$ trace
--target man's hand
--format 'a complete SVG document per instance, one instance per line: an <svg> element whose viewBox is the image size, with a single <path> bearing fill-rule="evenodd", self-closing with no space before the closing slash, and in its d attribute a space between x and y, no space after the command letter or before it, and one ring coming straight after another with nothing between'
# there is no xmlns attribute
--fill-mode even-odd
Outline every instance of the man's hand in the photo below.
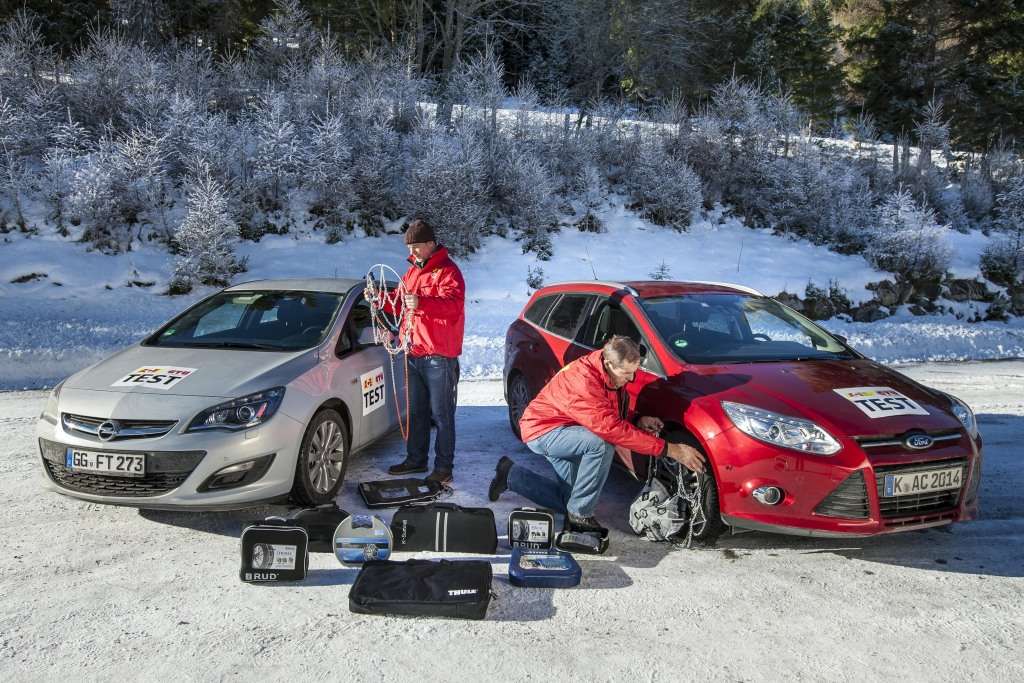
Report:
<svg viewBox="0 0 1024 683"><path fill-rule="evenodd" d="M668 443L667 456L675 460L694 472L703 472L705 468L705 457L700 451L688 445L676 443Z"/></svg>
<svg viewBox="0 0 1024 683"><path fill-rule="evenodd" d="M404 294L403 301L404 305L407 310L416 310L418 306L419 298L416 294Z"/></svg>
<svg viewBox="0 0 1024 683"><path fill-rule="evenodd" d="M664 428L664 423L659 418L651 416L643 416L638 419L637 426L645 432L656 435Z"/></svg>

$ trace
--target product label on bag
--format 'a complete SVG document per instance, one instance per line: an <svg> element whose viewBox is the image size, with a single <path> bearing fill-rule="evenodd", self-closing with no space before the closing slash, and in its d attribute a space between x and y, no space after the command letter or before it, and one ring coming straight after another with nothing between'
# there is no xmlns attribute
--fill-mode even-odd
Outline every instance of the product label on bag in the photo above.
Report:
<svg viewBox="0 0 1024 683"><path fill-rule="evenodd" d="M855 405L866 415L873 419L902 415L929 415L928 411L916 402L890 387L854 387L850 388L833 389L835 392Z"/></svg>
<svg viewBox="0 0 1024 683"><path fill-rule="evenodd" d="M550 545L551 541L549 537L549 523L541 520L532 520L514 519L509 530L511 543L521 547L532 548L542 548Z"/></svg>
<svg viewBox="0 0 1024 683"><path fill-rule="evenodd" d="M383 367L379 367L360 376L360 381L362 396L362 402L363 408L362 413L364 416L385 405L386 400L385 389L385 376Z"/></svg>
<svg viewBox="0 0 1024 683"><path fill-rule="evenodd" d="M178 384L182 380L194 373L198 369L172 366L146 366L134 370L109 386L116 387L134 387L138 386L157 389L166 390Z"/></svg>
<svg viewBox="0 0 1024 683"><path fill-rule="evenodd" d="M261 543L253 545L251 563L253 569L286 570L292 570L296 569L297 546Z"/></svg>

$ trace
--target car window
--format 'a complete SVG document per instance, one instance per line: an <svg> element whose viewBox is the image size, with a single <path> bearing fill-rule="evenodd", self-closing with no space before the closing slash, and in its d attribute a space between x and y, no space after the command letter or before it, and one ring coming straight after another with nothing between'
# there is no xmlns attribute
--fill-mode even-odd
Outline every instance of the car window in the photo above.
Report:
<svg viewBox="0 0 1024 683"><path fill-rule="evenodd" d="M559 295L555 294L538 298L529 308L524 314L525 319L537 325L542 325L545 316L557 299Z"/></svg>
<svg viewBox="0 0 1024 683"><path fill-rule="evenodd" d="M552 311L547 321L546 329L552 333L572 340L585 317L591 304L595 297L581 294L569 294L562 297Z"/></svg>
<svg viewBox="0 0 1024 683"><path fill-rule="evenodd" d="M327 333L344 297L338 293L276 290L244 291L233 290L221 292L193 306L164 326L146 341L144 345L173 347L224 348L287 351L309 348L321 342Z"/></svg>
<svg viewBox="0 0 1024 683"><path fill-rule="evenodd" d="M349 313L346 323L343 327L337 346L337 354L341 355L352 350L358 342L361 333L366 329L372 327L372 318L369 303L361 297L359 301L355 303Z"/></svg>
<svg viewBox="0 0 1024 683"><path fill-rule="evenodd" d="M596 313L592 318L594 322L587 331L584 343L591 348L600 348L610 337L618 335L627 337L647 348L647 353L640 364L643 369L656 374L662 374L660 366L648 343L628 313L621 306L608 302L599 305Z"/></svg>

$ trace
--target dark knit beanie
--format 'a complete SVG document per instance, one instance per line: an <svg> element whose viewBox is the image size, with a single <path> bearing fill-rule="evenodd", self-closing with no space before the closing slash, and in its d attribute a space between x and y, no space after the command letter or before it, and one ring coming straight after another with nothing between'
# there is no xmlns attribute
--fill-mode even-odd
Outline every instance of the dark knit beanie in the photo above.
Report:
<svg viewBox="0 0 1024 683"><path fill-rule="evenodd" d="M420 219L415 219L409 223L404 239L405 244L426 243L424 242L436 241L435 235L432 227L427 223Z"/></svg>

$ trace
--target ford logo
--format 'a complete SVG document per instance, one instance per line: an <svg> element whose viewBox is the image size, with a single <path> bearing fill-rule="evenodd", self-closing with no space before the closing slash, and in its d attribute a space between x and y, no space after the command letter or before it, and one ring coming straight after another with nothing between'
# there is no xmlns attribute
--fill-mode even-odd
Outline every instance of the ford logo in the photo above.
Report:
<svg viewBox="0 0 1024 683"><path fill-rule="evenodd" d="M906 437L903 442L908 449L919 450L927 449L933 445L934 439L930 436L926 434L913 434Z"/></svg>
<svg viewBox="0 0 1024 683"><path fill-rule="evenodd" d="M103 441L109 441L117 437L120 432L120 425L114 421L105 421L98 426L97 433L98 438Z"/></svg>

